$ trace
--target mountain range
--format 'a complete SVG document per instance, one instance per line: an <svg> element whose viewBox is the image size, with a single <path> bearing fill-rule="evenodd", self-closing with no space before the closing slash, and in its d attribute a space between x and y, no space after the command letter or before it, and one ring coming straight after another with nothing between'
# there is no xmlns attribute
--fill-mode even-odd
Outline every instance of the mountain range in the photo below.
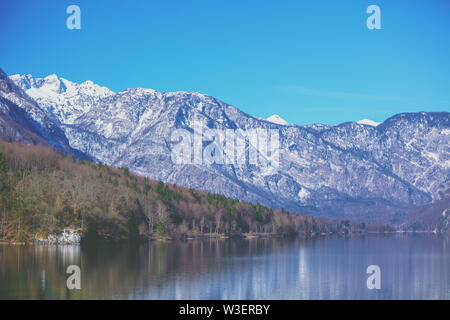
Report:
<svg viewBox="0 0 450 320"><path fill-rule="evenodd" d="M381 123L370 121L348 122L337 125L316 124L301 126L288 123L276 115L266 119L254 117L209 95L190 92L160 92L150 89L137 88L116 92L88 81L79 84L53 75L38 79L30 75L13 75L9 77L0 69L0 138L9 141L18 141L29 144L48 144L61 151L117 167L126 167L139 175L195 189L200 189L238 199L295 212L330 218L400 223L419 207L426 206L447 197L450 186L450 114L446 112L397 114ZM279 134L279 167L275 170L248 162L227 164L176 164L171 157L174 146L171 137L175 130L182 129L192 132L195 122L202 122L210 129L247 131L257 129L277 130Z"/></svg>

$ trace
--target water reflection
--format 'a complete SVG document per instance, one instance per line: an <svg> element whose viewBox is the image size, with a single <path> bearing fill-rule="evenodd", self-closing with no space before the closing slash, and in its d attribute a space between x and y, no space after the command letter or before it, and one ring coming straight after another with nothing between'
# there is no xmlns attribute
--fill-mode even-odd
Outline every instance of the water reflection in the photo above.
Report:
<svg viewBox="0 0 450 320"><path fill-rule="evenodd" d="M151 243L138 246L114 245L83 248L68 246L0 246L0 298L5 299L320 299L450 299L450 255L448 239L430 235L392 235L344 239L323 238L304 240L259 239L255 240L210 240L181 242ZM382 290L367 290L366 285L366 267L372 264L380 265ZM69 265L80 265L82 290L67 290L66 285L67 275L66 270Z"/></svg>

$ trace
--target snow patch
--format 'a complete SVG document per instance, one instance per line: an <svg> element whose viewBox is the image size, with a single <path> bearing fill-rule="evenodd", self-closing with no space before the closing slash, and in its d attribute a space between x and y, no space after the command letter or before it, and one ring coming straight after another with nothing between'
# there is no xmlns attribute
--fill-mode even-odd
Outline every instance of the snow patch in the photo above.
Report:
<svg viewBox="0 0 450 320"><path fill-rule="evenodd" d="M359 124L362 124L376 127L377 126L382 123L378 122L376 122L369 119L363 119L356 122Z"/></svg>
<svg viewBox="0 0 450 320"><path fill-rule="evenodd" d="M299 192L298 191L298 196L300 200L300 201L305 202L308 198L309 200L310 194L310 192L304 188L301 188Z"/></svg>
<svg viewBox="0 0 450 320"><path fill-rule="evenodd" d="M423 156L429 159L431 159L435 161L435 162L439 162L439 154L434 152L429 152L425 150L422 153Z"/></svg>
<svg viewBox="0 0 450 320"><path fill-rule="evenodd" d="M267 121L278 124L283 125L289 125L289 123L283 119L278 115L274 114L266 119Z"/></svg>

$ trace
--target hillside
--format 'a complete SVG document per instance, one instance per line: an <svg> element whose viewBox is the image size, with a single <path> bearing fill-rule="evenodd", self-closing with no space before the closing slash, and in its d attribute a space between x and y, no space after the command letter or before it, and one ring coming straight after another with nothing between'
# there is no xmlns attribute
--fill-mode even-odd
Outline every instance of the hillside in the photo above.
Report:
<svg viewBox="0 0 450 320"><path fill-rule="evenodd" d="M431 231L442 234L446 234L450 235L450 198L446 198L444 199L438 200L432 203L416 209L401 226L401 228L406 230L413 231Z"/></svg>
<svg viewBox="0 0 450 320"><path fill-rule="evenodd" d="M117 241L167 237L230 236L238 236L247 233L285 236L290 235L300 235L305 236L324 233L338 233L342 234L386 231L387 227L377 224L353 223L346 221L332 221L294 214L220 196L147 179L130 173L126 168L119 169L88 161L78 160L64 153L58 153L49 147L35 146L27 146L17 143L0 142L0 239L30 241L37 235L57 233L68 227L80 230L85 239L100 239Z"/></svg>

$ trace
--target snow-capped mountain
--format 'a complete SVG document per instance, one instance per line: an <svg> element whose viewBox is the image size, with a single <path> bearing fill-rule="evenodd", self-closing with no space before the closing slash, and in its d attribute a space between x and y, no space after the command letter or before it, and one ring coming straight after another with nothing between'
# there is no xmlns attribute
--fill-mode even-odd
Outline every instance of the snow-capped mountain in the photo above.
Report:
<svg viewBox="0 0 450 320"><path fill-rule="evenodd" d="M50 116L56 120L60 121L65 124L70 124L79 116L87 111L84 107L86 99L92 102L116 94L108 88L97 86L91 81L87 81L81 84L74 83L63 78L58 78L54 73L44 78L35 78L30 75L13 75L9 78L14 81L19 87L26 91L29 96L38 101L41 108Z"/></svg>
<svg viewBox="0 0 450 320"><path fill-rule="evenodd" d="M379 125L380 123L381 122L376 122L372 120L368 119L363 119L356 122L359 124L363 124L373 126L375 127Z"/></svg>
<svg viewBox="0 0 450 320"><path fill-rule="evenodd" d="M207 95L197 93L179 92L162 93L151 89L129 89L117 93L88 81L79 85L53 75L45 78L15 75L10 78L36 102L48 118L52 119L65 134L71 147L88 155L93 159L115 166L124 167L147 177L225 195L231 197L275 207L281 207L295 212L315 214L321 216L366 220L399 221L412 207L429 203L436 195L440 185L447 182L450 176L450 113L427 113L399 114L376 126L365 123L350 122L335 126L318 124L306 126L287 125L253 117L236 108ZM247 162L238 164L176 164L170 156L174 148L173 134L178 128L192 132L195 123L201 121L209 128L224 130L229 129L245 132L255 129L271 129L279 132L279 166L276 170Z"/></svg>
<svg viewBox="0 0 450 320"><path fill-rule="evenodd" d="M84 154L70 147L69 142L64 133L57 123L53 120L40 108L38 104L21 89L0 69L0 138L7 141L16 141L28 144L35 144L50 145L57 149L74 155L80 158L88 158Z"/></svg>
<svg viewBox="0 0 450 320"><path fill-rule="evenodd" d="M278 124L283 125L288 125L290 124L278 115L274 114L266 119L267 121Z"/></svg>

